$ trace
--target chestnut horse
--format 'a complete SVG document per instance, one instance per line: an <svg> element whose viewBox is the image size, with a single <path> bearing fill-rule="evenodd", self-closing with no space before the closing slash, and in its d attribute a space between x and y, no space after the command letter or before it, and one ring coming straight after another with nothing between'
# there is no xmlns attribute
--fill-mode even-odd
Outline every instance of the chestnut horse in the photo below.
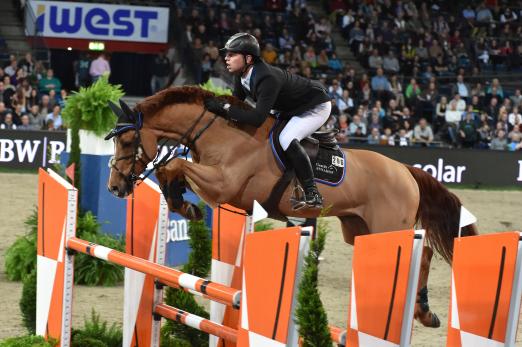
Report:
<svg viewBox="0 0 522 347"><path fill-rule="evenodd" d="M260 128L235 123L208 112L203 105L204 99L215 95L196 87L172 87L145 99L136 105L135 110L131 110L121 101L122 109L112 106L118 117L117 127L106 137L115 139L115 155L112 160L108 188L115 196L124 197L132 192L134 183L157 154L159 140L169 139L187 146L191 149L192 161L176 158L157 168L156 174L163 189L173 183L182 182L211 206L227 203L245 210L251 210L254 200L262 202L266 200L282 173L272 153L268 138L274 119L269 117ZM346 160L346 179L336 187L320 184L319 189L323 196L328 215L339 217L345 242L353 245L355 236L388 231L410 229L419 222L426 231L427 242L423 252L415 316L424 326L439 327L440 321L429 309L426 289L430 263L434 249L450 264L452 256L453 240L458 234L461 201L430 175L419 169L408 166L372 151L344 149ZM279 202L278 209L283 215L310 218L317 217L321 211L314 209L292 210L290 200L292 187L288 187ZM189 203L181 201L174 202L171 195L168 199L170 209L192 219L200 216L196 207ZM476 235L475 226L471 225L462 229L462 236ZM244 108L250 107L233 97L222 96L229 102Z"/></svg>

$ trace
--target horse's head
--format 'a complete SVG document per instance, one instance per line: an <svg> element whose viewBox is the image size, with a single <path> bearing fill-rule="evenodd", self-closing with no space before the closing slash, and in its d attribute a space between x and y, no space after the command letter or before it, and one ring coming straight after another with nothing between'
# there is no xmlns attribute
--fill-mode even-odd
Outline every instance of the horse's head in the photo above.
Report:
<svg viewBox="0 0 522 347"><path fill-rule="evenodd" d="M122 198L132 193L135 182L139 179L139 175L144 172L148 164L156 157L157 151L157 139L151 130L143 128L143 117L141 113L133 111L124 102L120 100L121 109L110 101L109 105L118 118L116 126L105 138L105 140L113 139L115 144L115 150L114 155L109 162L110 174L108 182L108 190L116 196Z"/></svg>

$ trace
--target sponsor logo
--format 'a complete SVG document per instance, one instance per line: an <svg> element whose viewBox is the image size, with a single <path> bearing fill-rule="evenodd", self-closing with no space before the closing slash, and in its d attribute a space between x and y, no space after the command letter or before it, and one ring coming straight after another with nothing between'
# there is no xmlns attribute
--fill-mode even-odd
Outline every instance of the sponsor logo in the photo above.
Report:
<svg viewBox="0 0 522 347"><path fill-rule="evenodd" d="M188 229L188 224L186 219L180 219L176 220L172 218L169 222L169 225L167 233L167 243L169 242L184 241L189 240Z"/></svg>
<svg viewBox="0 0 522 347"><path fill-rule="evenodd" d="M462 181L463 173L467 170L466 166L462 165L461 166L445 165L443 159L439 158L437 161L437 165L428 164L423 166L422 164L414 164L413 166L421 169L429 173L440 182L449 183L461 183Z"/></svg>
<svg viewBox="0 0 522 347"><path fill-rule="evenodd" d="M37 17L36 23L39 33L44 36L55 37L70 37L92 39L106 39L128 41L146 41L163 43L167 41L167 31L169 12L168 8L160 8L136 6L97 4L50 1L31 1L31 5Z"/></svg>
<svg viewBox="0 0 522 347"><path fill-rule="evenodd" d="M315 166L315 169L320 172L322 172L328 174L334 174L337 170L335 166L331 165L325 165L317 162Z"/></svg>
<svg viewBox="0 0 522 347"><path fill-rule="evenodd" d="M45 158L47 157L47 150L49 155L47 163L59 163L59 155L65 148L65 142L49 140L46 137L41 140L17 139L0 139L0 162L34 163L36 156L39 152L43 151L43 161L42 166L46 166Z"/></svg>

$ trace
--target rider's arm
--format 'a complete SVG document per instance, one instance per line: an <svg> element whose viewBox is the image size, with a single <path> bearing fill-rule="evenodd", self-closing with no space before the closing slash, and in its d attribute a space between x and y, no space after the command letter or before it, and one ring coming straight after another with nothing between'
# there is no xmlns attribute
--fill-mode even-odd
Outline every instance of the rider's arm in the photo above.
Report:
<svg viewBox="0 0 522 347"><path fill-rule="evenodd" d="M269 75L258 82L257 89L257 100L255 109L249 110L244 110L234 106L230 107L228 112L229 118L240 123L245 123L257 127L261 126L268 116L270 111L275 103L280 90L280 85L274 76Z"/></svg>

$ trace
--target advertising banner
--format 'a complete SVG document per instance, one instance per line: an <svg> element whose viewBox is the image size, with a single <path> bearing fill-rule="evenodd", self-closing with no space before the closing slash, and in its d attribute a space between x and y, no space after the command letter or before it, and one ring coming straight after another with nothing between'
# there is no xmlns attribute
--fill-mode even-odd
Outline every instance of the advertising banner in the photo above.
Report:
<svg viewBox="0 0 522 347"><path fill-rule="evenodd" d="M161 7L133 6L120 4L116 5L93 3L49 1L32 1L27 2L36 16L36 24L39 35L44 37L84 39L104 41L122 41L156 43L166 43L168 38L169 9ZM31 18L26 17L26 29L34 26L31 22Z"/></svg>
<svg viewBox="0 0 522 347"><path fill-rule="evenodd" d="M439 181L445 184L472 185L478 187L482 185L495 186L522 186L522 152L517 152L486 150L454 149L410 147L376 146L349 144L344 147L372 150L399 161L420 168L429 173ZM347 180L350 176L350 172L346 172ZM350 160L349 153L346 160Z"/></svg>
<svg viewBox="0 0 522 347"><path fill-rule="evenodd" d="M27 169L34 168L36 173L37 167L45 167L55 163L59 163L59 156L66 146L66 133L58 131L54 132L44 131L5 130L0 130L0 167Z"/></svg>

